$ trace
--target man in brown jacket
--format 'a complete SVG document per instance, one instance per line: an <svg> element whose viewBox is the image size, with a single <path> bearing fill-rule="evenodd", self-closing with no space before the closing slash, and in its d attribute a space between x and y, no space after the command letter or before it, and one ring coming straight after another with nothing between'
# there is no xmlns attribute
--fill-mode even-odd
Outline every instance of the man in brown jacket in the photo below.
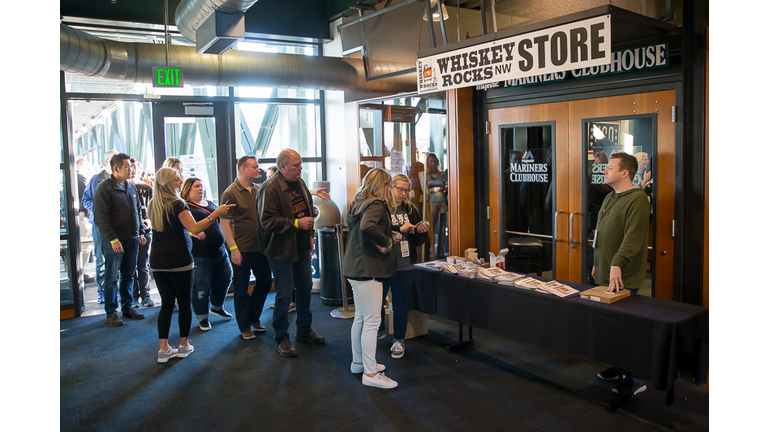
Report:
<svg viewBox="0 0 768 432"><path fill-rule="evenodd" d="M325 344L325 338L318 335L311 329L312 317L310 309L312 283L311 278L311 253L313 246L314 211L310 192L301 177L302 159L296 151L286 148L277 157L278 172L262 184L257 197L257 206L261 227L261 237L264 251L274 272L276 296L273 323L278 354L288 357L296 356L297 352L291 344L288 329L288 309L294 288L296 292L297 330L296 340L314 344Z"/></svg>

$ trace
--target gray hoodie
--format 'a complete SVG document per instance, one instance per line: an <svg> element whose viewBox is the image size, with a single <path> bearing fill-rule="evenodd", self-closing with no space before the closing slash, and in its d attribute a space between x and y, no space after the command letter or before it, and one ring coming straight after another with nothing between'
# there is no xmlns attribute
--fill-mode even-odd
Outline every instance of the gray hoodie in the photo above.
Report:
<svg viewBox="0 0 768 432"><path fill-rule="evenodd" d="M388 278L395 274L396 268L395 258L391 248L393 242L391 236L391 221L390 212L385 202L378 199L370 199L359 201L353 201L348 210L347 220L350 230L343 262L343 276L354 279ZM390 248L387 253L380 252L376 246Z"/></svg>

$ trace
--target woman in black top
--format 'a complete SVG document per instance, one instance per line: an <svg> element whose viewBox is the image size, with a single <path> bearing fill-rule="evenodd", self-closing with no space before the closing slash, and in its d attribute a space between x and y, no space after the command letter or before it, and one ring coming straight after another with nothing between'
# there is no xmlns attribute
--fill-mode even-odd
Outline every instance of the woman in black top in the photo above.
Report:
<svg viewBox="0 0 768 432"><path fill-rule="evenodd" d="M206 331L211 329L209 319L209 302L212 313L231 319L231 315L222 308L232 277L232 271L228 256L222 231L219 223L215 223L201 232L192 236L192 253L195 265L194 276L194 285L192 297L192 306L201 330ZM204 189L200 178L190 177L184 183L181 192L181 196L186 202L195 221L201 221L211 215L218 208L216 204L204 198Z"/></svg>
<svg viewBox="0 0 768 432"><path fill-rule="evenodd" d="M153 197L148 204L148 215L152 225L153 245L149 258L151 271L154 277L162 302L161 310L158 315L158 330L159 342L158 363L164 363L174 357L185 357L194 351L194 347L189 343L188 339L191 322L190 297L194 264L191 252L192 244L188 231L196 234L211 226L219 215L227 213L231 206L224 205L217 209L209 216L196 223L186 203L180 198L178 192L183 182L177 169L164 167L156 172ZM178 349L170 346L168 340L175 300L178 304L179 314L178 322L181 340Z"/></svg>

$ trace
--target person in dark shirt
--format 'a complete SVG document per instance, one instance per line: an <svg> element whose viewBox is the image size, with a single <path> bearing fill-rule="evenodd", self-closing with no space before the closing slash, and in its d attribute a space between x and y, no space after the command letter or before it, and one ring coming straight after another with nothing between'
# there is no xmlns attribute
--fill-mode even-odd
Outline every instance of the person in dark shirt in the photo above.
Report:
<svg viewBox="0 0 768 432"><path fill-rule="evenodd" d="M137 258L137 267L134 276L135 282L133 288L133 307L138 309L139 305L149 307L155 306L153 300L151 299L149 283L150 277L148 263L148 257L152 239L151 229L147 213L147 206L149 201L152 197L152 187L142 181L141 178L140 164L132 157L130 159L133 170L133 176L130 180L136 188L141 205L141 213L140 211L141 223L140 232L144 235L146 242L139 245L139 250Z"/></svg>
<svg viewBox="0 0 768 432"><path fill-rule="evenodd" d="M232 277L232 271L225 245L223 234L219 223L215 223L205 230L192 236L192 253L195 264L192 305L201 330L206 331L211 329L209 318L209 306L217 310L223 310L223 305ZM196 221L201 221L215 212L218 207L214 202L204 199L205 193L201 179L194 177L189 177L183 184L181 194Z"/></svg>
<svg viewBox="0 0 768 432"><path fill-rule="evenodd" d="M192 243L189 233L197 234L215 224L218 217L228 212L231 205L223 205L197 223L193 217L188 206L179 195L182 182L179 172L173 168L162 167L156 174L153 197L148 206L148 214L151 224L155 243L150 252L150 265L161 299L161 309L158 315L158 326L159 348L157 361L162 364L175 357L183 358L195 351L188 339L191 322L190 297L192 287L194 263L192 253ZM178 349L169 345L168 340L175 301L178 303L179 314L178 318L180 337Z"/></svg>
<svg viewBox="0 0 768 432"><path fill-rule="evenodd" d="M117 289L119 285L123 318L144 319L143 315L132 309L132 289L139 244L147 242L139 230L140 224L140 204L135 186L127 180L132 177L132 169L128 155L121 153L112 157L110 164L112 171L111 176L96 187L93 197L93 217L100 234L101 249L104 255L104 304L108 323L113 326L121 326L125 323L117 316Z"/></svg>

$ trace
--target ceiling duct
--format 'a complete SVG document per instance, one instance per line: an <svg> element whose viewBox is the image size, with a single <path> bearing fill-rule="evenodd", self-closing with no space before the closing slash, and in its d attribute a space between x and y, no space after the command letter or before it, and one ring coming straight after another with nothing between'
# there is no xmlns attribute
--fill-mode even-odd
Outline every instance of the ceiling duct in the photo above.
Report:
<svg viewBox="0 0 768 432"><path fill-rule="evenodd" d="M391 94L416 91L416 75L412 74L367 82L362 60L345 58L249 52L232 50L220 56L210 56L198 54L193 47L170 45L168 55L169 64L184 69L184 83L192 85L282 87L384 93ZM165 46L143 43L130 43L105 40L60 23L60 69L81 75L133 82L152 83L153 67L166 67ZM383 63L376 63L376 68L383 73L401 69L402 65Z"/></svg>
<svg viewBox="0 0 768 432"><path fill-rule="evenodd" d="M244 20L244 14L227 14L216 11L198 28L197 33L196 48L198 53L203 54L222 54L230 49L238 42L245 39Z"/></svg>
<svg viewBox="0 0 768 432"><path fill-rule="evenodd" d="M227 51L239 41L245 38L244 14L257 0L182 0L175 12L175 19L177 27L183 36L196 44L197 52L203 54L222 54Z"/></svg>

